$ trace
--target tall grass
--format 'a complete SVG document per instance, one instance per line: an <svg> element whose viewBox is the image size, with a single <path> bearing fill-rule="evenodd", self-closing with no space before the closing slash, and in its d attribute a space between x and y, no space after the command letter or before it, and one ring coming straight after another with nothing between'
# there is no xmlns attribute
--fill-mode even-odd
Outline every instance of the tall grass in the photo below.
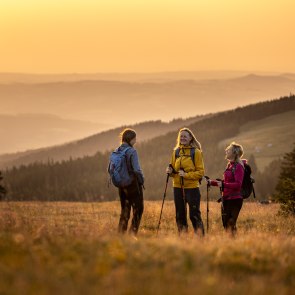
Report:
<svg viewBox="0 0 295 295"><path fill-rule="evenodd" d="M120 211L119 202L96 203L65 203L61 202L49 203L28 202L18 203L0 203L0 294L293 294L295 286L294 278L295 274L295 220L291 217L285 218L277 214L278 208L277 204L263 205L255 203L244 203L238 222L238 236L233 239L224 232L221 225L219 204L210 202L210 232L203 238L194 235L191 226L188 234L179 237L176 231L174 205L172 201L166 201L164 208L160 231L156 237L156 230L162 202L145 202L145 209L139 233L136 238L127 234L123 236L117 234L117 227ZM205 223L205 205L205 201L202 205L203 219Z"/></svg>

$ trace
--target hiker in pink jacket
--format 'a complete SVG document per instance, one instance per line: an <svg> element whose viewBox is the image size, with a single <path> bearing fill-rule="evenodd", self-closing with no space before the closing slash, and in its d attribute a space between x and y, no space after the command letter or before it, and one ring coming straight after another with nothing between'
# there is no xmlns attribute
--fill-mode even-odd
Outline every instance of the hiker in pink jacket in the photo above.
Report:
<svg viewBox="0 0 295 295"><path fill-rule="evenodd" d="M244 173L244 163L246 163L246 160L241 160L243 153L243 147L233 141L225 150L226 156L228 163L223 175L223 180L212 180L208 179L209 185L213 186L217 186L221 188L222 194L222 204L221 208L222 218L223 225L226 230L231 230L233 237L236 233L236 224L239 213L242 207L243 202L243 198L241 194L241 189L243 181Z"/></svg>

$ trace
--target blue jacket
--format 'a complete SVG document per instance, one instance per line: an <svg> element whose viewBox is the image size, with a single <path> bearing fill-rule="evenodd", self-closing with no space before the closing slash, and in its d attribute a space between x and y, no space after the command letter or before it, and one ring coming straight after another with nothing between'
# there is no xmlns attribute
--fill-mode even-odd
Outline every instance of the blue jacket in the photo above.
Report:
<svg viewBox="0 0 295 295"><path fill-rule="evenodd" d="M129 148L129 149L126 154L127 155L128 163L132 164L131 165L130 169L135 175L140 185L143 185L144 183L144 176L142 170L140 166L138 155L136 150L131 146L126 143L124 143L118 148L123 150L124 149Z"/></svg>

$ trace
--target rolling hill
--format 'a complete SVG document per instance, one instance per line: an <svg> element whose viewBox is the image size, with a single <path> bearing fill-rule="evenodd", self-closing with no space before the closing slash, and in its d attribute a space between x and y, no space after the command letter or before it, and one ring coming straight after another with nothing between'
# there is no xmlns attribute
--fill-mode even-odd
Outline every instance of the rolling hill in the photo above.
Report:
<svg viewBox="0 0 295 295"><path fill-rule="evenodd" d="M1 112L5 114L24 113L50 113L66 119L89 121L119 126L123 124L131 124L151 120L158 120L169 121L175 118L183 118L230 109L269 99L271 97L277 97L290 94L290 92L295 92L295 80L282 76L268 76L248 75L239 78L212 80L197 80L189 79L158 82L128 81L115 81L93 80L28 84L17 83L9 84L0 84L0 94Z"/></svg>
<svg viewBox="0 0 295 295"><path fill-rule="evenodd" d="M239 132L236 136L222 140L218 146L223 148L233 141L235 141L243 145L246 152L245 156L254 155L258 169L262 171L275 159L280 158L286 151L290 151L293 146L293 141L295 144L295 110L288 112L270 116L260 120L252 121L241 126Z"/></svg>
<svg viewBox="0 0 295 295"><path fill-rule="evenodd" d="M26 151L26 152L13 153L0 155L0 168L5 169L14 166L24 165L36 162L46 162L50 160L58 161L67 160L71 158L74 159L85 156L91 156L99 151L104 152L108 150L113 149L119 144L119 134L125 126L98 133L85 138L56 146ZM145 122L129 126L130 127L135 129L137 133L139 143L164 134L170 131L176 130L185 125L189 125L197 121L212 115L206 115L204 116L198 116L186 119L176 119L168 123L160 121L153 121ZM24 131L21 136L28 136L28 131L32 137L32 130ZM37 134L36 140L45 134ZM69 125L75 128L75 125ZM14 140L20 140L19 137Z"/></svg>
<svg viewBox="0 0 295 295"><path fill-rule="evenodd" d="M250 72L244 71L180 71L178 72L168 72L134 73L83 73L61 74L39 74L17 73L0 73L0 84L24 83L29 84L48 83L64 81L65 82L70 82L86 80L121 81L128 82L160 82L180 80L197 80L220 79L229 79L244 76L250 74ZM275 75L278 73L259 72L258 75Z"/></svg>
<svg viewBox="0 0 295 295"><path fill-rule="evenodd" d="M4 172L4 183L8 190L8 198L12 200L65 200L70 201L113 200L117 198L117 192L113 187L107 188L108 178L106 171L110 154L98 152L93 156L88 156L74 160L70 159L62 162L33 163L8 170ZM220 177L226 164L224 157L224 149L221 145L223 141L239 138L241 134L252 142L258 142L257 133L245 134L250 127L254 130L259 130L260 134L266 133L268 122L275 122L272 126L279 124L291 125L293 121L293 113L295 109L295 95L231 110L217 114L192 123L188 126L195 134L198 139L202 144L206 174L213 178ZM177 134L175 130L140 143L136 146L145 176L145 181L146 188L145 195L147 199L159 199L162 195L165 176L165 168L169 162ZM273 185L270 189L270 183L275 184L279 170L277 163L275 168L266 169L267 174L271 170L270 175L259 174L262 181L257 182L257 194L259 198L268 197L273 191ZM294 139L288 132L289 149L277 151L273 158L280 157L292 149ZM277 130L273 126L267 131L269 136L276 138L283 134L281 129ZM245 154L248 159L250 155L246 149ZM267 188L262 190L261 185ZM269 133L273 130L274 134Z"/></svg>
<svg viewBox="0 0 295 295"><path fill-rule="evenodd" d="M76 120L63 119L55 115L45 114L29 114L7 115L0 115L0 126L4 126L0 130L0 138L5 139L1 141L0 150L0 154L22 151L40 148L40 146L50 146L60 144L82 138L88 135L89 136L100 131L112 128L114 126L110 125Z"/></svg>

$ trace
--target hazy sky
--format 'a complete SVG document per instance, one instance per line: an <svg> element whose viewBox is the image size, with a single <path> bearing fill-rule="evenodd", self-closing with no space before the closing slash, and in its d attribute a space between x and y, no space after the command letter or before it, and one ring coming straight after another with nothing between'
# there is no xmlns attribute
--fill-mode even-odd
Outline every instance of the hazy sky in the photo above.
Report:
<svg viewBox="0 0 295 295"><path fill-rule="evenodd" d="M0 0L0 72L64 73L73 72L140 72L194 70L251 70L289 72L295 72L295 26L294 22L295 0L145 0Z"/></svg>

